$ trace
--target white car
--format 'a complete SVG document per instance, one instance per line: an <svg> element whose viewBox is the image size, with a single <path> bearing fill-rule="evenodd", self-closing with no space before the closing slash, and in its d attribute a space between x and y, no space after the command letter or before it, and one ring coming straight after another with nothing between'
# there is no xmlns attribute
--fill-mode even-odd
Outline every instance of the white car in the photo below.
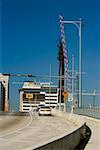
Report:
<svg viewBox="0 0 100 150"><path fill-rule="evenodd" d="M43 115L47 115L51 116L51 108L48 106L41 106L43 107L39 108L38 113L39 116Z"/></svg>

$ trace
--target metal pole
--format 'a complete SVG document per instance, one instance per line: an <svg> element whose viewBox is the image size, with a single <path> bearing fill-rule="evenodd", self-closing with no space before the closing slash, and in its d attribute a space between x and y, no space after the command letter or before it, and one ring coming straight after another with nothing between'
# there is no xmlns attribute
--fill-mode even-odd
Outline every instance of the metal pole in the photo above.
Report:
<svg viewBox="0 0 100 150"><path fill-rule="evenodd" d="M62 77L61 79L62 71L62 67L60 70L60 91L59 104L59 111L61 111L61 93L62 95L61 90L62 86L61 88L62 82Z"/></svg>
<svg viewBox="0 0 100 150"><path fill-rule="evenodd" d="M66 74L63 76L65 76L64 83L64 91L66 91ZM64 102L64 112L66 112L66 99Z"/></svg>
<svg viewBox="0 0 100 150"><path fill-rule="evenodd" d="M35 114L36 112L36 104L37 94L35 94Z"/></svg>
<svg viewBox="0 0 100 150"><path fill-rule="evenodd" d="M77 21L78 20L70 21L63 21L63 23L68 24L73 24L78 28L79 32L79 107L82 107L82 32L81 34L82 30L82 19L81 18Z"/></svg>
<svg viewBox="0 0 100 150"><path fill-rule="evenodd" d="M51 63L50 66L50 70L49 74L50 78L49 79L50 84L49 87L49 108L50 106L51 94Z"/></svg>
<svg viewBox="0 0 100 150"><path fill-rule="evenodd" d="M71 109L72 113L73 113L74 99L74 55L72 55L72 109L71 107L72 111Z"/></svg>
<svg viewBox="0 0 100 150"><path fill-rule="evenodd" d="M94 88L93 97L93 108L95 108L95 102L96 90Z"/></svg>
<svg viewBox="0 0 100 150"><path fill-rule="evenodd" d="M30 112L31 110L31 102L29 97L28 101L29 99L30 107Z"/></svg>
<svg viewBox="0 0 100 150"><path fill-rule="evenodd" d="M82 107L82 38L81 40L82 32L81 34L82 28L81 30L82 26L82 22L80 17L79 31L79 107Z"/></svg>

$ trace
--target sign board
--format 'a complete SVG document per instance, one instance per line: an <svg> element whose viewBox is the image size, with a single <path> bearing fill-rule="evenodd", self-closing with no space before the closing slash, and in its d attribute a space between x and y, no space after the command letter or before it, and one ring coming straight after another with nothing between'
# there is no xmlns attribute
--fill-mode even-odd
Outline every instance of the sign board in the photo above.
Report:
<svg viewBox="0 0 100 150"><path fill-rule="evenodd" d="M68 98L68 102L71 102L73 99L73 97L71 93L69 93Z"/></svg>
<svg viewBox="0 0 100 150"><path fill-rule="evenodd" d="M67 91L65 91L61 94L64 96L64 100L65 102L69 94Z"/></svg>
<svg viewBox="0 0 100 150"><path fill-rule="evenodd" d="M26 98L31 99L33 98L33 94L26 94Z"/></svg>
<svg viewBox="0 0 100 150"><path fill-rule="evenodd" d="M66 91L65 91L61 94L65 97L66 96L67 98L69 93Z"/></svg>

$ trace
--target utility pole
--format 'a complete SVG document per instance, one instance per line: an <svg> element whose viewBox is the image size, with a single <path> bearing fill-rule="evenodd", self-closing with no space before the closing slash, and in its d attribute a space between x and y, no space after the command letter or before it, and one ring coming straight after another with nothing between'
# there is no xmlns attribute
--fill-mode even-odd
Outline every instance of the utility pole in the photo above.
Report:
<svg viewBox="0 0 100 150"><path fill-rule="evenodd" d="M71 108L72 106L71 110L72 108L71 112L73 113L74 101L74 55L72 55L72 104Z"/></svg>
<svg viewBox="0 0 100 150"><path fill-rule="evenodd" d="M51 65L50 63L50 67L49 76L49 107L50 107L51 95Z"/></svg>
<svg viewBox="0 0 100 150"><path fill-rule="evenodd" d="M82 20L80 17L79 22L79 107L82 107Z"/></svg>
<svg viewBox="0 0 100 150"><path fill-rule="evenodd" d="M82 26L83 28L82 20L80 17L79 20L63 20L63 19L59 21L63 24L72 24L76 26L78 30L79 38L79 107L82 107ZM61 15L60 18L62 17Z"/></svg>
<svg viewBox="0 0 100 150"><path fill-rule="evenodd" d="M65 101L64 99L64 112L66 112L66 102L68 98L67 96ZM64 85L64 91L66 91L66 75L65 73Z"/></svg>
<svg viewBox="0 0 100 150"><path fill-rule="evenodd" d="M78 72L76 72L76 86L77 98L77 102L78 104L77 104L79 108L79 76Z"/></svg>

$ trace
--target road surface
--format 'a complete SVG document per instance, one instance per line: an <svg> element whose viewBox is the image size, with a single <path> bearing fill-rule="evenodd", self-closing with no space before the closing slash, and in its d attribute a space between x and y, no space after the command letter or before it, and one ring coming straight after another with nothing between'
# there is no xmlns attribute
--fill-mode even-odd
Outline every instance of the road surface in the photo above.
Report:
<svg viewBox="0 0 100 150"><path fill-rule="evenodd" d="M50 116L38 116L36 115L31 117L27 116L0 116L0 149L3 150L22 150L26 148L30 147L41 142L42 142L46 141L66 132L73 131L76 126L76 125L66 120L65 119L65 118Z"/></svg>

